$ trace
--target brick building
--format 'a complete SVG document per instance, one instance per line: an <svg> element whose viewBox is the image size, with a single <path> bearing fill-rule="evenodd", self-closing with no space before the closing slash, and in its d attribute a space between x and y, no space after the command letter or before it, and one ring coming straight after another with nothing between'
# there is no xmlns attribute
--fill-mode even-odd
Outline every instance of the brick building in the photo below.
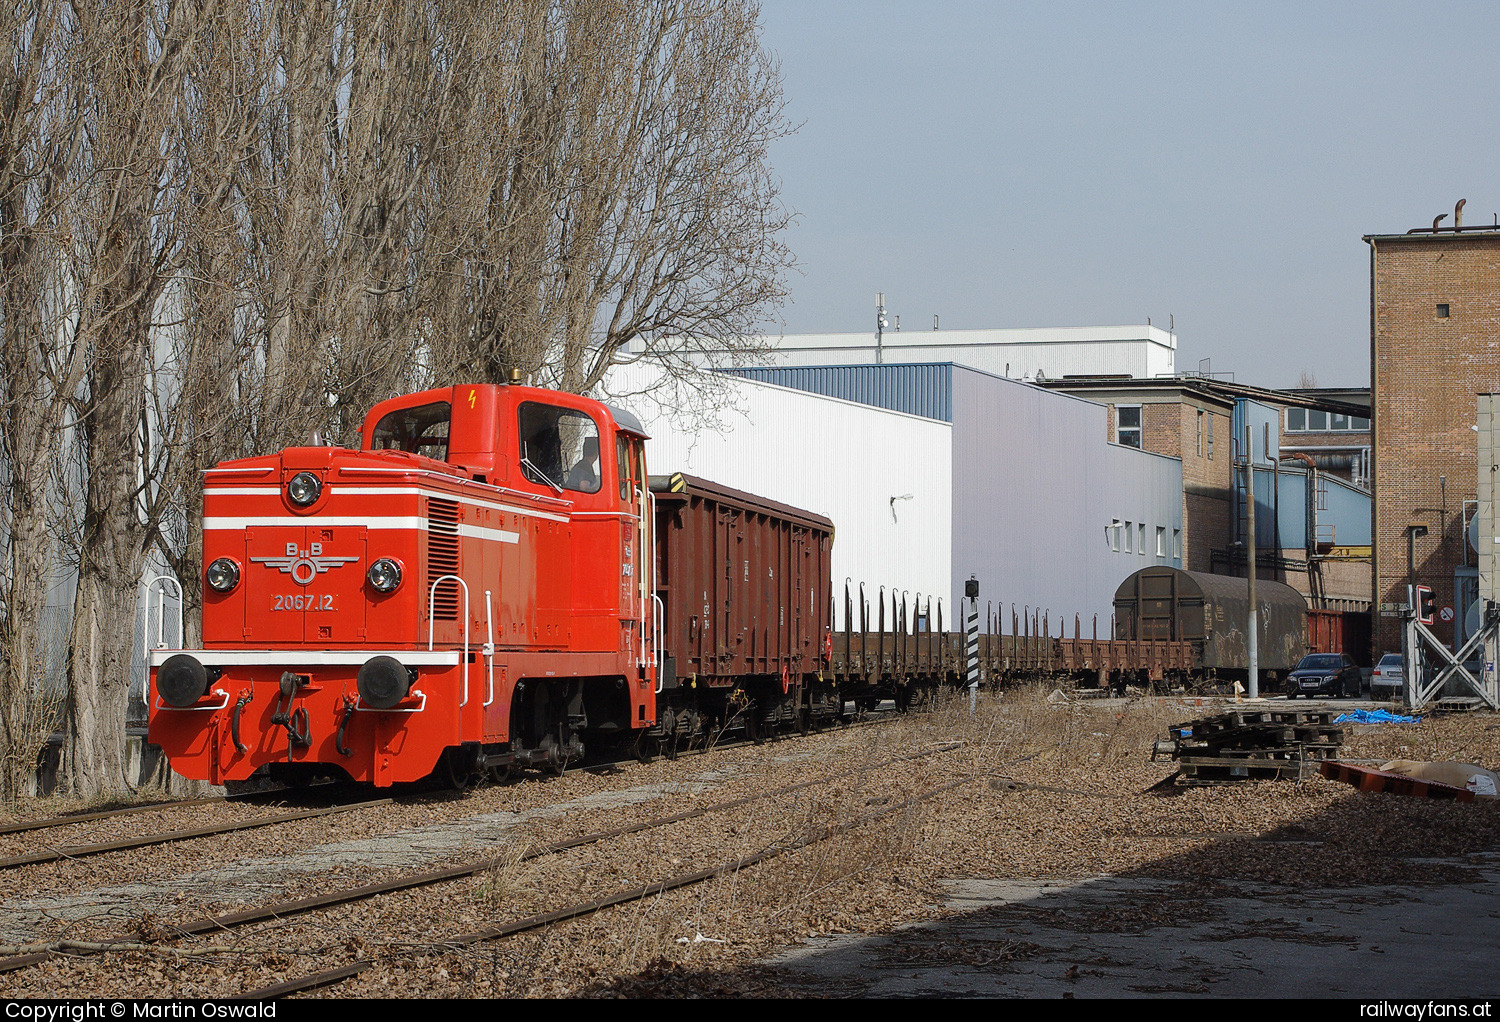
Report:
<svg viewBox="0 0 1500 1022"><path fill-rule="evenodd" d="M1183 460L1182 568L1195 571L1211 572L1212 550L1226 548L1232 541L1233 505L1233 462L1231 438L1233 399L1212 390L1203 379L1187 377L1144 379L1109 377L1073 378L1045 381L1045 388L1074 394L1107 406L1108 440Z"/></svg>
<svg viewBox="0 0 1500 1022"><path fill-rule="evenodd" d="M1437 607L1448 609L1433 626L1434 633L1449 643L1461 632L1470 597L1463 589L1464 566L1476 561L1464 538L1476 491L1476 395L1500 390L1500 228L1466 228L1459 223L1450 228L1421 228L1405 234L1365 236L1371 252L1371 382L1373 397L1373 470L1376 482L1372 525L1375 565L1372 599L1378 604L1404 604L1409 573L1434 590ZM1376 652L1400 649L1399 618L1380 615L1375 626ZM1426 535L1416 535L1414 527L1426 528Z"/></svg>
<svg viewBox="0 0 1500 1022"><path fill-rule="evenodd" d="M1235 472L1235 422L1254 422L1257 453L1258 576L1290 584L1320 608L1362 612L1369 606L1368 479L1358 468L1368 460L1368 400L1362 391L1275 391L1208 377L1181 376L1164 378L1075 377L1042 384L1106 405L1111 441L1182 459L1183 470L1182 566L1188 570L1244 575L1243 472ZM1280 501L1281 494L1300 503L1311 488L1318 503L1310 511L1316 524L1309 530L1306 516ZM1333 522L1342 516L1344 528L1336 532Z"/></svg>

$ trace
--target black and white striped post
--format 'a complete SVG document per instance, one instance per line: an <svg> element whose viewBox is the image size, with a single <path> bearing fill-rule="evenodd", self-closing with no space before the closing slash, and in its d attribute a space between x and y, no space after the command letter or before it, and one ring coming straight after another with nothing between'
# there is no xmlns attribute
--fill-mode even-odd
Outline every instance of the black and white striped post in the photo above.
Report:
<svg viewBox="0 0 1500 1022"><path fill-rule="evenodd" d="M979 594L979 584L976 578L972 576L965 584L965 596L968 602L965 627L966 639L966 675L969 692L971 716L975 714L979 681L978 622L977 602Z"/></svg>

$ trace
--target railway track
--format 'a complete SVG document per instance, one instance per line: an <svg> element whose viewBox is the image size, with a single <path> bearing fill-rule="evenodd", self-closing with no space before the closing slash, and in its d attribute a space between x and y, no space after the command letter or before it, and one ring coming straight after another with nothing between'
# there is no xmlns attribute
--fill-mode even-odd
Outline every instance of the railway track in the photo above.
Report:
<svg viewBox="0 0 1500 1022"><path fill-rule="evenodd" d="M201 827L181 829L106 842L69 845L0 859L0 870L120 851L137 849L205 837L226 834L349 812L364 810L395 803L395 798L383 798L350 803Z"/></svg>
<svg viewBox="0 0 1500 1022"><path fill-rule="evenodd" d="M0 857L0 871L212 837L375 808L396 803L399 797L395 796L286 812L245 820L169 830L105 841L50 844L40 850ZM0 835L25 834L117 819L130 816L238 802L253 803L281 797L290 792L316 796L340 796L357 787L345 784L330 784L318 789L288 789L177 800L0 825ZM674 750L673 757L686 756L753 743L758 739L738 736L717 740L704 747ZM627 756L611 761L596 761L570 766L568 770L606 770L618 768L638 757ZM876 715L853 722L854 727L877 724L885 717ZM503 783L513 783L518 779L514 777Z"/></svg>
<svg viewBox="0 0 1500 1022"><path fill-rule="evenodd" d="M74 813L31 820L23 820L0 825L0 836L73 826L150 813L158 813L209 805L242 803L251 805L271 801L291 795L310 796L322 796L349 790L349 785L326 784L307 788L294 788L282 787L228 794L149 802L105 810Z"/></svg>
<svg viewBox="0 0 1500 1022"><path fill-rule="evenodd" d="M702 883L745 870L834 838L893 815L977 780L977 776L971 776L935 788L840 824L818 827L798 837L774 845L756 853L722 862L701 870L681 873L658 881L614 890L604 895L468 932L448 936L441 941L446 947L457 948L497 940L556 925L674 890ZM237 995L238 999L263 1000L280 998L296 993L333 986L380 967L381 962L367 958Z"/></svg>
<svg viewBox="0 0 1500 1022"><path fill-rule="evenodd" d="M409 889L445 883L493 870L504 858L490 857L458 866L403 875L380 882L176 924L157 922L158 939L143 942L139 936L112 940L79 941L61 940L37 945L0 949L11 956L0 960L0 972L12 972L53 960L57 955L86 956L110 952L151 950L185 938L227 933L232 930L357 902ZM685 823L712 814L729 813L769 799L782 798L848 777L884 769L901 762L954 751L962 744L955 743L762 792L562 840L532 849L520 861L531 862L567 851ZM618 892L583 903L594 911L629 900L647 888L665 890L707 879L729 869L743 868L804 846L808 841L780 842L753 856L740 857L717 867ZM576 904L503 925L490 936L504 936L578 916L582 910ZM494 926L474 935L456 935L456 940L483 940ZM307 980L311 986L325 985L333 980L323 977ZM876 818L895 808L888 807L870 818ZM370 968L362 964L351 976Z"/></svg>

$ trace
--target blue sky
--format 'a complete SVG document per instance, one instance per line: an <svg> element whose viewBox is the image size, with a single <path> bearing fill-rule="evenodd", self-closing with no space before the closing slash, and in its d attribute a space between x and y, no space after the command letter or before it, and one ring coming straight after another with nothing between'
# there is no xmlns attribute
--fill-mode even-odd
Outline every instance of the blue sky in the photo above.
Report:
<svg viewBox="0 0 1500 1022"><path fill-rule="evenodd" d="M763 0L763 39L781 61L789 118L801 128L771 151L785 201L801 218L787 238L799 260L783 322L787 332L872 331L877 290L905 329L930 329L934 313L948 329L1145 323L1163 326L1175 315L1179 369L1197 369L1200 359L1250 385L1291 387L1306 370L1323 386L1368 385L1369 250L1360 237L1424 226L1466 197L1465 224L1491 223L1500 208L1500 135L1494 124L1500 5L1472 3L1043 3Z"/></svg>

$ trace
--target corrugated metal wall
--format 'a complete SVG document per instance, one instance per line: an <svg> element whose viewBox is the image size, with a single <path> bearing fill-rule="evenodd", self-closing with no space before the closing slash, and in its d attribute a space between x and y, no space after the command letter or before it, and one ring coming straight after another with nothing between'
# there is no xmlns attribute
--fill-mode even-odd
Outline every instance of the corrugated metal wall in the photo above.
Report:
<svg viewBox="0 0 1500 1022"><path fill-rule="evenodd" d="M1370 546L1371 494L1338 477L1320 472L1317 477L1322 493L1320 501L1324 506L1315 513L1321 539L1342 546ZM1256 471L1257 513L1267 500L1279 499L1280 542L1284 549L1303 550L1307 543L1307 472L1304 466L1292 464L1280 467L1273 485L1268 473ZM1259 519L1257 525L1258 542L1269 541L1260 525ZM1261 489L1275 485L1269 496L1262 497Z"/></svg>
<svg viewBox="0 0 1500 1022"><path fill-rule="evenodd" d="M952 368L946 364L908 364L904 365L862 365L727 369L723 371L745 378L947 422L952 422Z"/></svg>

